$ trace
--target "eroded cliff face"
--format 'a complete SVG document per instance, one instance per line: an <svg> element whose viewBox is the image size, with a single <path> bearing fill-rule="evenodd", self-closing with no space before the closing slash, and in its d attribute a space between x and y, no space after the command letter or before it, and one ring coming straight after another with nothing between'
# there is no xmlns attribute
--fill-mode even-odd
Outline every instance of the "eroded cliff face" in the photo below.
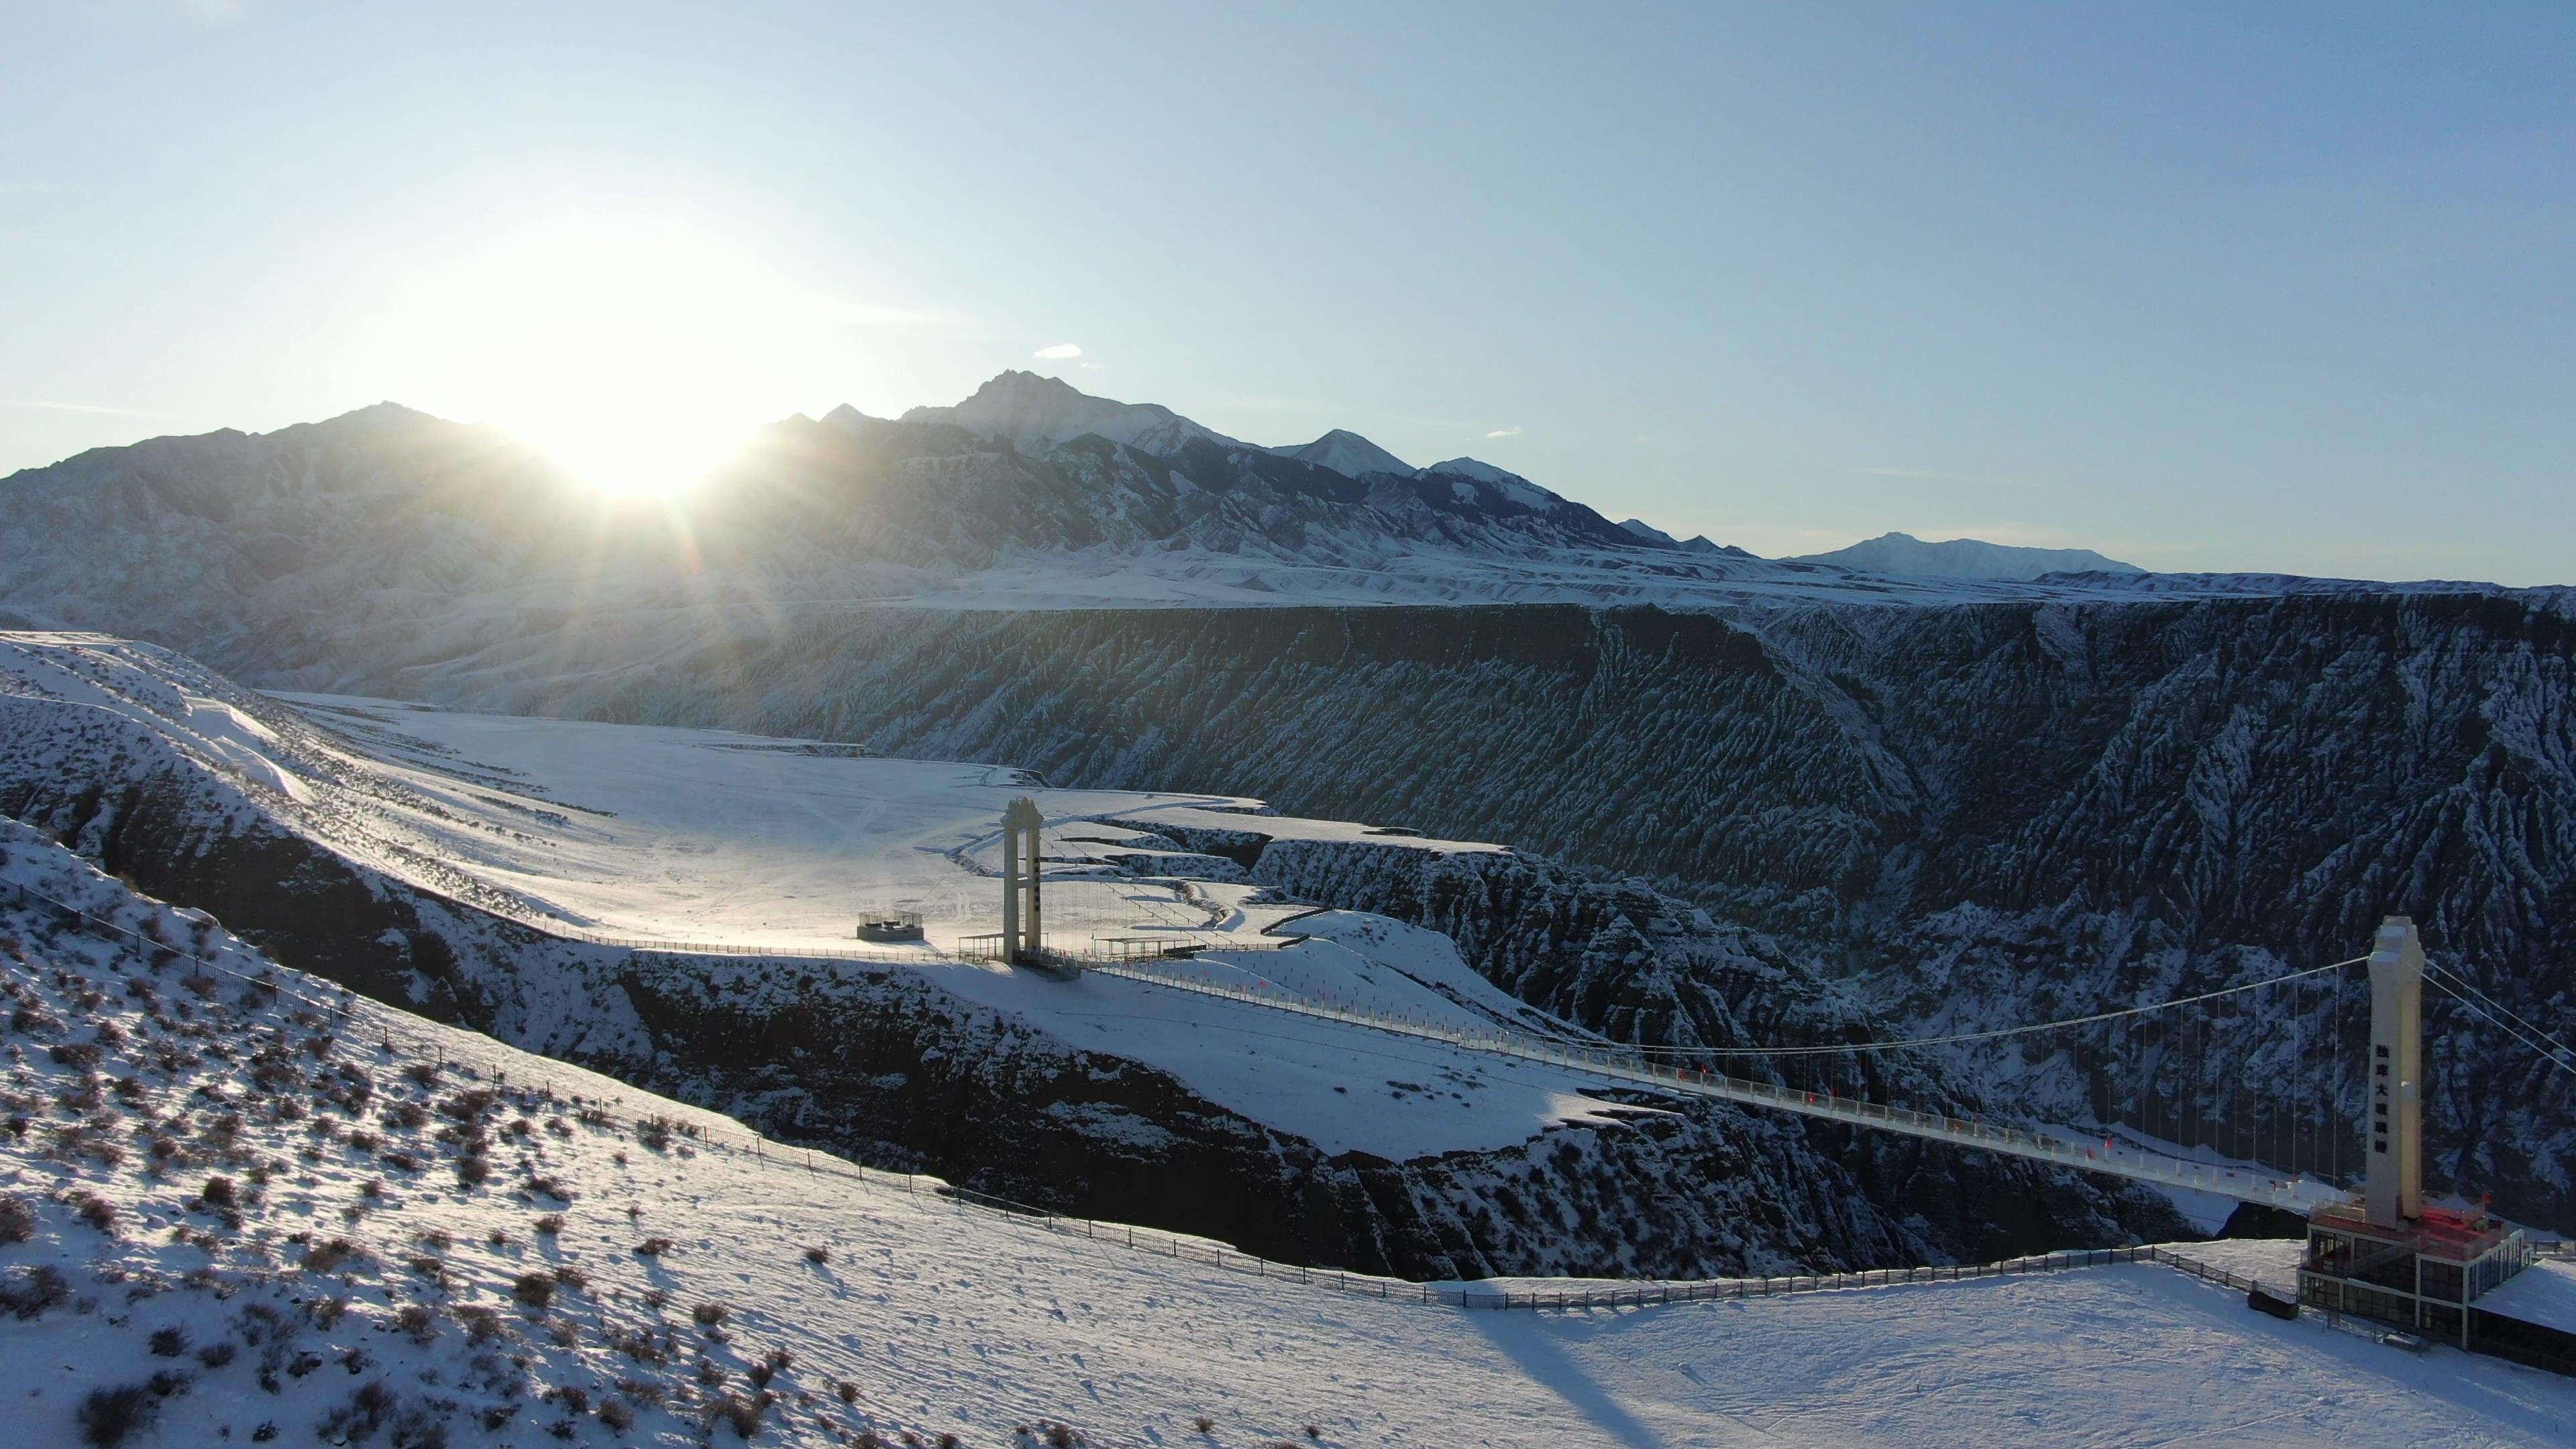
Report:
<svg viewBox="0 0 2576 1449"><path fill-rule="evenodd" d="M1603 876L1629 877L1772 939L1798 963L1848 979L1895 1020L2006 1024L2158 1000L2358 954L2383 914L2412 915L2435 959L2561 1036L2576 1002L2576 625L2555 595L2414 594L1899 609L1813 608L1738 618L1566 607L993 613L855 612L829 626L791 622L660 656L649 673L586 654L542 674L403 672L364 685L483 706L848 739L889 753L1014 761L1064 784L1255 793L1299 814L1400 822L1444 836L1508 841ZM2540 1221L2575 1222L2576 1101L2567 1078L2475 1021L2436 1006L2431 1174ZM1648 1002L1664 989L1651 969L1630 985L1590 989ZM2166 1108L2221 1083L2161 1082ZM1678 999L1619 1028L1690 1016ZM1463 909L1437 917L1467 940L1481 928Z"/></svg>
<svg viewBox="0 0 2576 1449"><path fill-rule="evenodd" d="M770 1132L885 1166L920 1168L1017 1201L1222 1238L1279 1259L1435 1278L1544 1273L1681 1276L1985 1259L2033 1249L2174 1236L2185 1229L2160 1202L2121 1188L1971 1154L1888 1151L1821 1124L1763 1118L1724 1106L1645 1099L1627 1122L1551 1130L1517 1147L1396 1163L1320 1149L1204 1100L1165 1073L1076 1047L1012 1017L950 997L925 975L637 953L554 938L342 858L260 813L250 795L168 753L146 729L100 711L2 699L13 731L0 757L0 808L161 896L211 911L275 958L376 995L736 1116ZM1599 970L1565 957L1557 923L1593 920L1598 887L1542 861L1494 885L1519 903L1486 937L1488 955L1525 962L1531 987L1617 1022ZM1432 853L1352 847L1250 852L1280 883L1379 899L1429 920L1473 913ZM1703 947L1670 993L1705 1039L1737 1030L1719 958ZM1821 1030L1865 1036L1867 1016L1782 966Z"/></svg>

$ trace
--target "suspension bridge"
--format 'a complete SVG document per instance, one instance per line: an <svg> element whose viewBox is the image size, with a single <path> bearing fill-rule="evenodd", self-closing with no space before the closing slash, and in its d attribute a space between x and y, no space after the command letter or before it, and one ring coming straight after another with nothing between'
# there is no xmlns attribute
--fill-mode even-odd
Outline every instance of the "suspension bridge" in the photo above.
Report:
<svg viewBox="0 0 2576 1449"><path fill-rule="evenodd" d="M1044 949L1038 884L1044 827L1033 802L1015 801L1005 829L1005 936L976 938L993 958L1095 972L1583 1074L1611 1084L1806 1116L2308 1214L2350 1206L2383 1231L2422 1222L2423 989L2428 983L2464 1017L2537 1053L2555 1069L2576 1072L2576 1053L2460 975L2426 961L2415 926L2391 916L2365 955L2155 1002L2030 1024L1904 1038L1777 1045L1639 1046L1402 1011L1364 1001L1324 1000L1262 980L1238 940L1210 940L1174 918L1160 926L1179 945L1167 956ZM1999 1122L1941 1107L1956 1076L2011 1083L2021 1104L2057 1103L2056 1123ZM1192 962L1197 951L1221 954L1232 969L1214 972Z"/></svg>

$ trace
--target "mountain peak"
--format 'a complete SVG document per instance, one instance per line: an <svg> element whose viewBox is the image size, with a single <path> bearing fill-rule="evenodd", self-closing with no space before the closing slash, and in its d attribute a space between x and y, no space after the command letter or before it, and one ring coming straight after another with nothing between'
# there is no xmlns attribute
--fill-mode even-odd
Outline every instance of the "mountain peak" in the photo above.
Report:
<svg viewBox="0 0 2576 1449"><path fill-rule="evenodd" d="M1353 479L1372 473L1391 473L1411 477L1417 470L1365 437L1336 427L1308 444L1271 449L1276 454L1323 467Z"/></svg>
<svg viewBox="0 0 2576 1449"><path fill-rule="evenodd" d="M1022 448L1062 443L1089 433L1154 453L1170 453L1194 439L1205 439L1235 450L1249 447L1156 404L1131 404L1085 394L1059 378L1013 369L995 375L959 404L948 407L916 407L903 414L902 421L949 423L984 437L1006 438Z"/></svg>

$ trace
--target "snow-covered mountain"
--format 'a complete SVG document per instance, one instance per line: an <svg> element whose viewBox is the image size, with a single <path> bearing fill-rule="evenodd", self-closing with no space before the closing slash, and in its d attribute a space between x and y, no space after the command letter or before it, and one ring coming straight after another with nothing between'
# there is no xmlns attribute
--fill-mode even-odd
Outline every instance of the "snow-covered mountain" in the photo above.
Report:
<svg viewBox="0 0 2576 1449"><path fill-rule="evenodd" d="M1506 472L1466 460L1364 478L1204 436L1161 454L1092 433L1020 444L948 421L790 420L678 511L604 502L507 437L386 406L257 438L229 432L101 450L0 482L0 612L163 640L258 685L866 743L884 751L1025 763L1064 785L1258 794L1309 815L1382 820L1548 852L1584 873L1532 888L1548 907L1489 937L1454 905L1459 872L1298 872L1259 883L1453 934L1478 973L1590 1030L1667 1030L1691 1017L1698 911L1856 979L1902 1024L1969 1009L2002 1023L2229 978L2267 963L2341 958L2387 910L2415 914L2438 957L2563 1033L2576 785L2570 595L2470 585L2088 573L2034 582L1924 579L1665 546ZM2571 1196L2563 1089L2471 1029L2460 1043L2458 1112L2435 1120L2445 1170L2517 1212L2563 1222ZM2476 1115L2498 1101L2546 1106L2494 1125Z"/></svg>
<svg viewBox="0 0 2576 1449"><path fill-rule="evenodd" d="M2003 545L1972 539L1927 542L1901 532L1892 532L1831 552L1801 556L1798 561L1833 565L1891 575L1989 580L2034 580L2050 574L2136 575L2147 571L2086 549L2058 549Z"/></svg>

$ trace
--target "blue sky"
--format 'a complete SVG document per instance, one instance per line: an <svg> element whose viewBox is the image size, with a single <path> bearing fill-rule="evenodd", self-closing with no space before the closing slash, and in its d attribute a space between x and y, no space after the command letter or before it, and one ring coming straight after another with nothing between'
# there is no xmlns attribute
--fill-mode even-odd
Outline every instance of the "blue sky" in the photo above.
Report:
<svg viewBox="0 0 2576 1449"><path fill-rule="evenodd" d="M385 5L29 1L0 18L0 470L162 432L274 428L387 398L506 420L521 393L612 420L657 388L717 391L772 414L951 402L1005 366L1057 372L1090 392L1165 403L1235 436L1286 443L1346 425L1418 463L1471 453L1603 509L1774 554L1829 548L1886 530L2097 548L2148 566L2576 583L2576 6L1169 7ZM538 307L565 237L605 255L589 310ZM523 312L593 339L514 334ZM745 332L716 315L747 297L766 320Z"/></svg>

